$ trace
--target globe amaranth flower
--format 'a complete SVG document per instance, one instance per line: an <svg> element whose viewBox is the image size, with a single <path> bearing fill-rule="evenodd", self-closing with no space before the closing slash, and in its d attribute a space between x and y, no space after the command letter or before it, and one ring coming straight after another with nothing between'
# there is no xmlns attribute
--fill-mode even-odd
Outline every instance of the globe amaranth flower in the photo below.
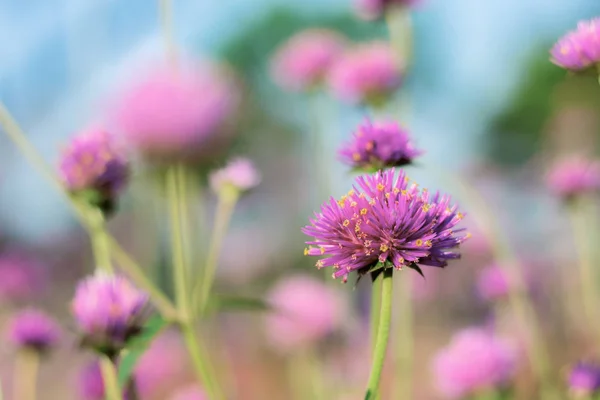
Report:
<svg viewBox="0 0 600 400"><path fill-rule="evenodd" d="M579 362L574 365L571 368L568 375L568 386L570 391L574 397L579 396L583 398L588 398L596 394L600 393L600 365L588 362Z"/></svg>
<svg viewBox="0 0 600 400"><path fill-rule="evenodd" d="M587 160L583 158L572 157L558 162L552 167L547 177L547 186L554 194L566 200L569 200L579 195L600 191L600 161Z"/></svg>
<svg viewBox="0 0 600 400"><path fill-rule="evenodd" d="M450 259L459 259L460 255L455 249L468 237L456 226L463 218L456 205L451 205L449 196L438 193L432 196L426 189L421 190L414 184L410 185L403 171L396 173L394 168L374 174L358 177L352 190L338 201L332 198L321 209L302 231L315 239L307 242L309 246L305 251L306 255L323 256L315 265L320 268L330 266L334 268L333 277L346 279L351 272L356 271L361 275L368 272L376 265L401 269L405 266L415 268L419 265L445 267Z"/></svg>
<svg viewBox="0 0 600 400"><path fill-rule="evenodd" d="M369 171L410 164L416 156L420 155L422 152L414 148L406 131L401 128L398 124L393 122L377 123L372 123L368 120L361 124L350 142L346 144L340 149L339 154L342 161L351 166L357 169L363 169Z"/></svg>
<svg viewBox="0 0 600 400"><path fill-rule="evenodd" d="M207 400L208 398L203 390L196 384L194 384L177 391L168 399L173 400Z"/></svg>
<svg viewBox="0 0 600 400"><path fill-rule="evenodd" d="M123 348L129 338L139 333L147 315L148 295L135 287L125 278L104 273L98 273L85 279L78 284L72 304L72 311L78 326L83 335L83 343L103 353L111 355Z"/></svg>
<svg viewBox="0 0 600 400"><path fill-rule="evenodd" d="M551 50L551 61L555 64L563 68L573 71L582 71L600 64L600 18L595 18L588 21L582 21L578 23L577 29L568 33L559 40Z"/></svg>
<svg viewBox="0 0 600 400"><path fill-rule="evenodd" d="M268 301L273 310L266 316L265 325L267 335L271 344L278 350L284 352L299 350L306 346L314 343L334 332L340 325L344 317L345 306L339 293L333 288L313 278L306 276L292 276L278 282L272 289L268 295Z"/></svg>
<svg viewBox="0 0 600 400"><path fill-rule="evenodd" d="M210 186L217 194L226 188L230 188L240 192L244 192L253 188L259 184L261 180L261 175L256 169L252 161L244 158L237 158L232 160L224 167L211 173L209 177Z"/></svg>
<svg viewBox="0 0 600 400"><path fill-rule="evenodd" d="M28 255L16 250L10 250L0 256L0 303L11 302L21 302L29 300L44 292L46 285L45 275L41 266L38 262Z"/></svg>
<svg viewBox="0 0 600 400"><path fill-rule="evenodd" d="M27 309L15 315L10 322L8 332L10 341L15 345L21 348L29 348L42 353L47 351L58 344L61 335L61 331L56 321L45 313L39 310L33 309Z"/></svg>
<svg viewBox="0 0 600 400"><path fill-rule="evenodd" d="M129 143L148 159L171 161L198 157L205 147L215 151L214 145L219 141L225 126L236 110L239 100L239 93L230 73L222 67L187 63L176 68L158 68L145 75L131 86L121 99L115 112L115 121Z"/></svg>
<svg viewBox="0 0 600 400"><path fill-rule="evenodd" d="M359 16L364 19L370 20L382 18L384 15L388 7L397 6L404 6L408 7L413 6L421 2L421 0L355 0L355 7Z"/></svg>
<svg viewBox="0 0 600 400"><path fill-rule="evenodd" d="M271 64L271 72L275 81L286 89L294 91L303 91L315 88L322 84L332 64L344 52L345 42L343 37L334 31L323 29L309 29L296 34L283 44L276 52Z"/></svg>
<svg viewBox="0 0 600 400"><path fill-rule="evenodd" d="M401 68L395 59L392 49L388 43L377 41L369 43L361 44L347 51L333 66L328 77L329 85L335 96L344 101L351 103L364 103L374 107L379 107L385 104L402 82Z"/></svg>
<svg viewBox="0 0 600 400"><path fill-rule="evenodd" d="M481 390L500 387L511 379L515 372L518 354L513 346L509 341L496 337L486 330L475 328L470 328L459 332L452 339L451 343L437 354L433 363L433 371L439 391L448 398L456 399L471 395Z"/></svg>

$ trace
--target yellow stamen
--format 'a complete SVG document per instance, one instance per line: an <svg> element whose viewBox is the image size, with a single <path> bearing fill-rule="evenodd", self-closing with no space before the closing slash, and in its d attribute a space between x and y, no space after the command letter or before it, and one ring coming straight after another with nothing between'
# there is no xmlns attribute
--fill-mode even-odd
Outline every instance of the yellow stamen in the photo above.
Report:
<svg viewBox="0 0 600 400"><path fill-rule="evenodd" d="M378 183L380 184L377 184L377 188L379 191L383 191L385 187L382 183Z"/></svg>
<svg viewBox="0 0 600 400"><path fill-rule="evenodd" d="M385 244L381 244L380 249L380 251L385 252L389 250L389 247Z"/></svg>
<svg viewBox="0 0 600 400"><path fill-rule="evenodd" d="M362 208L360 211L361 216L362 215L366 215L368 211L366 208Z"/></svg>
<svg viewBox="0 0 600 400"><path fill-rule="evenodd" d="M343 226L345 227L349 226L350 222L347 218L346 220L343 221Z"/></svg>
<svg viewBox="0 0 600 400"><path fill-rule="evenodd" d="M416 245L420 247L421 246L423 245L423 240L421 239L417 239L415 242Z"/></svg>

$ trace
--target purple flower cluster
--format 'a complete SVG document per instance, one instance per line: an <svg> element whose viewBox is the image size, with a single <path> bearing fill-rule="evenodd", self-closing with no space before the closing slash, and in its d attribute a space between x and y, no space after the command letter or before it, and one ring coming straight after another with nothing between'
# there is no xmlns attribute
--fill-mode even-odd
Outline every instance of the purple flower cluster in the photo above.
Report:
<svg viewBox="0 0 600 400"><path fill-rule="evenodd" d="M580 362L571 367L568 377L568 387L574 396L580 396L584 398L600 393L600 367L599 365L587 362Z"/></svg>
<svg viewBox="0 0 600 400"><path fill-rule="evenodd" d="M306 255L323 256L315 265L320 268L330 266L334 268L333 277L346 279L351 272L356 271L360 274L366 273L378 263L398 269L419 265L445 267L449 260L459 258L460 254L455 250L467 237L460 228L455 227L463 218L456 205L451 205L449 196L438 193L432 196L426 189L420 190L414 184L409 186L408 179L402 170L397 175L394 168L371 175L358 177L352 190L338 201L332 198L322 206L321 210L302 231L315 239L307 242L309 246L305 251Z"/></svg>
<svg viewBox="0 0 600 400"><path fill-rule="evenodd" d="M147 315L146 308L148 301L148 295L135 288L126 278L100 273L79 282L72 304L72 310L78 326L84 337L84 343L102 352L108 353L116 351L122 348L129 337L139 332Z"/></svg>
<svg viewBox="0 0 600 400"><path fill-rule="evenodd" d="M577 29L568 33L559 40L551 50L551 59L553 63L563 68L573 71L582 71L600 64L600 18L595 18L591 20L579 22Z"/></svg>
<svg viewBox="0 0 600 400"><path fill-rule="evenodd" d="M547 184L550 190L556 195L567 200L586 193L598 192L600 189L600 162L588 160L581 158L570 158L561 161L555 164L550 171L547 177Z"/></svg>
<svg viewBox="0 0 600 400"><path fill-rule="evenodd" d="M31 348L40 352L44 352L55 346L58 342L61 335L61 331L56 321L45 313L35 309L27 309L16 314L12 319L9 325L9 340L15 345L19 347Z"/></svg>
<svg viewBox="0 0 600 400"><path fill-rule="evenodd" d="M369 20L382 18L385 13L387 8L393 6L404 6L408 7L413 6L421 2L421 0L356 0L355 5L357 12L360 17Z"/></svg>
<svg viewBox="0 0 600 400"><path fill-rule="evenodd" d="M224 188L229 187L242 192L252 189L260 183L261 179L260 173L256 169L252 161L244 158L238 158L232 160L223 168L213 172L209 177L210 185L213 190L217 193L221 192Z"/></svg>
<svg viewBox="0 0 600 400"><path fill-rule="evenodd" d="M398 166L403 166L411 163L416 156L422 154L422 151L415 149L410 140L408 133L404 130L396 123L392 122L380 123L371 123L367 119L358 129L354 135L352 141L343 146L339 152L341 159L347 164L355 168L369 171Z"/></svg>

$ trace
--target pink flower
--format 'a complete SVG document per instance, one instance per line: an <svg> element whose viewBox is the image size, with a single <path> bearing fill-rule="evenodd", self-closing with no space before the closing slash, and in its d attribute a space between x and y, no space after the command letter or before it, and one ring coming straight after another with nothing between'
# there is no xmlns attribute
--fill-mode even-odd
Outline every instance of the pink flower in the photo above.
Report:
<svg viewBox="0 0 600 400"><path fill-rule="evenodd" d="M16 251L10 251L0 256L0 302L19 302L31 299L45 290L45 277L41 268L37 261L26 255Z"/></svg>
<svg viewBox="0 0 600 400"><path fill-rule="evenodd" d="M573 157L559 162L554 165L547 177L547 184L550 190L555 194L567 200L575 196L600 190L600 162Z"/></svg>
<svg viewBox="0 0 600 400"><path fill-rule="evenodd" d="M555 64L563 68L574 71L582 71L600 63L600 17L587 21L578 22L577 29L568 33L559 40L551 50L551 61Z"/></svg>
<svg viewBox="0 0 600 400"><path fill-rule="evenodd" d="M392 49L387 43L377 41L359 45L349 51L337 61L330 72L329 81L330 87L335 95L342 100L353 103L366 103L376 106L384 104L401 84L401 69L395 60Z"/></svg>
<svg viewBox="0 0 600 400"><path fill-rule="evenodd" d="M321 339L333 332L338 328L344 316L344 305L339 294L330 287L319 281L306 276L292 276L277 283L268 296L269 301L274 310L266 317L266 326L268 337L274 346L283 351L289 351L303 347Z"/></svg>
<svg viewBox="0 0 600 400"><path fill-rule="evenodd" d="M260 174L256 169L252 161L244 158L232 159L224 168L212 172L209 177L211 188L217 193L223 190L227 186L231 187L238 191L243 192L250 190L259 184L261 180Z"/></svg>
<svg viewBox="0 0 600 400"><path fill-rule="evenodd" d="M198 385L195 384L188 387L181 389L174 394L169 400L206 400L208 399L205 393Z"/></svg>
<svg viewBox="0 0 600 400"><path fill-rule="evenodd" d="M342 54L345 44L343 38L335 32L325 29L308 29L293 36L278 49L272 61L271 70L274 80L286 89L294 91L308 90L321 84L333 63Z"/></svg>
<svg viewBox="0 0 600 400"><path fill-rule="evenodd" d="M213 66L182 66L178 69L164 68L153 71L134 84L121 100L116 112L116 121L130 143L145 155L150 157L167 158L186 156L191 157L213 136L219 133L236 109L239 95L235 86L227 74Z"/></svg>

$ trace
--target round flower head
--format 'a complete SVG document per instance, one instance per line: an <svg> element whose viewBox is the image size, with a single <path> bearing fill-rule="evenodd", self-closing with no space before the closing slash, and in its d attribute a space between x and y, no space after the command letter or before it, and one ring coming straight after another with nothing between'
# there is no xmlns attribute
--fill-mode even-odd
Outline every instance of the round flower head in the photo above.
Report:
<svg viewBox="0 0 600 400"><path fill-rule="evenodd" d="M352 140L340 149L339 154L343 162L357 169L374 170L410 164L415 157L421 154L421 151L415 149L409 139L408 133L401 128L397 123L390 122L386 123L376 123L374 124L367 120L359 127Z"/></svg>
<svg viewBox="0 0 600 400"><path fill-rule="evenodd" d="M486 300L495 300L506 296L510 289L509 279L503 269L496 265L491 265L480 271L477 280L477 290L479 295Z"/></svg>
<svg viewBox="0 0 600 400"><path fill-rule="evenodd" d="M238 101L238 92L228 74L216 68L207 66L197 67L180 66L176 71L171 68L163 68L152 72L139 81L124 95L116 112L117 123L130 143L145 156L151 158L167 159L187 157L193 157L200 148L209 144L212 137L219 133L236 108Z"/></svg>
<svg viewBox="0 0 600 400"><path fill-rule="evenodd" d="M60 337L60 329L56 321L40 310L28 309L15 315L9 325L9 340L18 347L30 348L40 352L44 352L55 346L58 342Z"/></svg>
<svg viewBox="0 0 600 400"><path fill-rule="evenodd" d="M568 386L574 397L575 396L580 396L583 398L587 398L596 394L600 393L600 366L592 363L579 362L571 368L568 377Z"/></svg>
<svg viewBox="0 0 600 400"><path fill-rule="evenodd" d="M268 295L269 303L274 310L266 317L266 331L271 343L279 350L286 351L296 350L313 343L333 332L339 326L344 313L344 308L340 295L334 289L315 279L304 276L294 276L278 282Z"/></svg>
<svg viewBox="0 0 600 400"><path fill-rule="evenodd" d="M383 17L385 13L387 8L395 5L400 6L414 6L422 0L355 0L355 6L358 14L361 18L369 20L378 19Z"/></svg>
<svg viewBox="0 0 600 400"><path fill-rule="evenodd" d="M221 192L224 188L229 187L241 192L247 191L253 188L259 184L261 180L260 174L256 169L252 161L244 158L238 158L231 161L223 168L213 172L209 177L211 188L217 193Z"/></svg>
<svg viewBox="0 0 600 400"><path fill-rule="evenodd" d="M113 196L126 185L129 174L129 166L122 147L117 142L114 136L103 130L94 128L80 134L73 138L63 153L59 167L62 180L67 189L72 192L87 190L97 191L108 196Z"/></svg>
<svg viewBox="0 0 600 400"><path fill-rule="evenodd" d="M171 400L207 400L208 398L205 393L198 385L195 384L188 387L178 390L174 395L169 398Z"/></svg>
<svg viewBox="0 0 600 400"><path fill-rule="evenodd" d="M478 391L498 387L507 382L515 373L517 353L510 343L494 336L488 331L476 328L471 328L462 331L455 335L449 345L438 353L434 360L434 373L440 392L449 398L462 398Z"/></svg>
<svg viewBox="0 0 600 400"><path fill-rule="evenodd" d="M348 274L356 270L361 276L377 265L401 269L405 266L418 269L418 265L445 267L450 259L460 258L460 254L453 250L466 238L456 226L463 216L450 202L450 197L437 193L432 197L426 189L419 191L417 185L408 185L408 179L401 170L397 175L394 168L374 174L358 177L352 190L338 201L332 198L322 206L320 213L316 213L314 219L310 220L311 224L303 228L303 233L315 239L306 243L310 246L305 251L305 255L324 256L316 264L318 268L329 266L334 268L333 277L347 280Z"/></svg>
<svg viewBox="0 0 600 400"><path fill-rule="evenodd" d="M338 33L325 29L308 29L293 36L278 49L271 65L272 74L276 82L286 89L294 91L309 90L322 84L333 62L342 54L346 42Z"/></svg>
<svg viewBox="0 0 600 400"><path fill-rule="evenodd" d="M582 71L600 64L600 18L596 18L589 21L583 21L579 22L577 29L568 33L559 40L551 50L551 59L553 63L563 68L573 71Z"/></svg>
<svg viewBox="0 0 600 400"><path fill-rule="evenodd" d="M26 255L15 251L11 251L4 254L0 255L0 302L22 302L38 295L45 289L45 280L41 269L37 262Z"/></svg>
<svg viewBox="0 0 600 400"><path fill-rule="evenodd" d="M148 295L135 288L126 278L102 273L98 273L79 282L72 304L72 311L78 325L84 336L84 343L100 351L108 354L120 350L128 339L140 331L146 316L146 308L148 301Z"/></svg>
<svg viewBox="0 0 600 400"><path fill-rule="evenodd" d="M600 190L600 162L587 160L580 158L570 158L559 162L554 165L547 177L547 184L550 190L556 195L566 200L570 200L578 195L593 192Z"/></svg>
<svg viewBox="0 0 600 400"><path fill-rule="evenodd" d="M401 83L401 70L394 58L393 52L389 44L378 41L359 45L347 52L333 66L329 76L329 84L333 92L338 98L351 103L366 103L372 106L381 106L390 98Z"/></svg>

